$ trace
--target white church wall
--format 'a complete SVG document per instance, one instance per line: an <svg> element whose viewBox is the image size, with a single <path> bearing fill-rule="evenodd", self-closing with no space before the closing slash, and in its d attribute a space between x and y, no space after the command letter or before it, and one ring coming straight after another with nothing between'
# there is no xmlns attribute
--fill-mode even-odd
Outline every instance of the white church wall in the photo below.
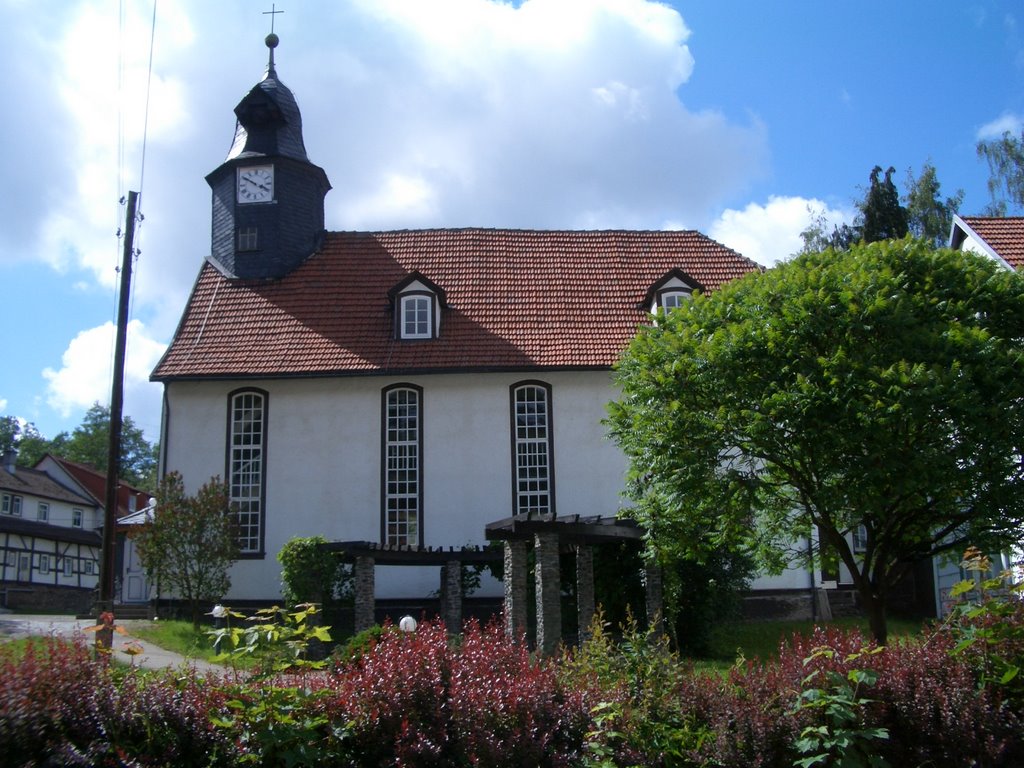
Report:
<svg viewBox="0 0 1024 768"><path fill-rule="evenodd" d="M540 376L519 374L446 374L412 377L367 377L260 380L244 383L268 393L265 542L265 558L240 561L233 569L230 599L277 599L280 595L278 552L291 536L321 535L330 540L380 540L381 500L381 426L382 390L403 382L422 387L424 543L429 546L483 545L485 524L512 514L510 386L524 380L539 380L551 385L556 508L559 515L614 515L620 504L626 462L601 425L607 403L614 395L608 372L557 372ZM166 392L174 431L165 436L166 468L182 472L190 493L213 475L225 475L228 395L243 385L236 381L169 383ZM438 590L437 568L379 568L376 593L383 598L417 597ZM500 594L500 584L486 580L484 593Z"/></svg>

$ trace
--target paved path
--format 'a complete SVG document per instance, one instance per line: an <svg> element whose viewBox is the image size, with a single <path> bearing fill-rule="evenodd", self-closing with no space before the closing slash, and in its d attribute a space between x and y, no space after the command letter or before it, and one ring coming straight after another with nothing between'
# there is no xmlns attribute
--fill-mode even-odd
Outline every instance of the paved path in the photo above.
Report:
<svg viewBox="0 0 1024 768"><path fill-rule="evenodd" d="M33 636L81 637L91 644L95 634L83 630L93 624L93 620L77 619L73 616L38 615L2 613L0 617L0 636L15 638ZM130 634L134 621L126 621L121 624L129 634L125 636L115 632L113 644L116 656L123 661L131 663L130 656L122 652L125 642L132 641L142 647L143 651L133 659L136 665L149 669L177 668L187 666L201 672L225 672L225 667L201 660L188 658L135 637Z"/></svg>

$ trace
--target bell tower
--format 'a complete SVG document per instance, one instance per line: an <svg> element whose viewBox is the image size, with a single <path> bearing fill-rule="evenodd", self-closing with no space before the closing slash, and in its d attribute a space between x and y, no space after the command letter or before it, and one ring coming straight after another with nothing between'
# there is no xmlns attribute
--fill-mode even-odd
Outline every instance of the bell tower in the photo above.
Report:
<svg viewBox="0 0 1024 768"><path fill-rule="evenodd" d="M205 178L212 189L212 224L211 259L225 275L240 279L279 279L294 270L320 246L324 231L324 198L331 187L324 170L310 162L305 150L299 109L292 92L277 78L273 53L279 42L278 36L272 32L265 40L270 53L266 74L242 99L234 109L237 120L232 145L225 161Z"/></svg>

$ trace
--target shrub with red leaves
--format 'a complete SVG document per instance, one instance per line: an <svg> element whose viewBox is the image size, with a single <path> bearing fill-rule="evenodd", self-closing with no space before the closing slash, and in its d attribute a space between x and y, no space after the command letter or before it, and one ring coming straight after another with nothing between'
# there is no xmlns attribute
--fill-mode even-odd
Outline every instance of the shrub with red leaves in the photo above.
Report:
<svg viewBox="0 0 1024 768"><path fill-rule="evenodd" d="M29 643L22 658L0 653L0 754L4 765L19 766L55 765L82 766L105 765L147 766L186 765L231 765L236 753L226 736L213 727L211 716L223 703L217 687L190 675L144 675L136 669L120 670L93 660L91 651L82 644L51 638Z"/></svg>
<svg viewBox="0 0 1024 768"><path fill-rule="evenodd" d="M319 700L332 721L348 722L351 752L359 757L359 765L442 766L493 766L497 765L568 766L578 758L589 721L581 695L561 687L550 665L531 661L525 647L506 638L497 622L482 629L476 622L468 623L459 645L451 643L442 624L422 622L416 632L407 634L391 629L383 633L378 643L358 660L321 681L333 694Z"/></svg>

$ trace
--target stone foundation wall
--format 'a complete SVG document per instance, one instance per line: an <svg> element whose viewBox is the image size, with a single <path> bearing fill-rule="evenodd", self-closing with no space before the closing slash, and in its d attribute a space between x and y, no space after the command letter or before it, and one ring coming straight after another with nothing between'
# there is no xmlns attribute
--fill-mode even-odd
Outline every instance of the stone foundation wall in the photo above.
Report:
<svg viewBox="0 0 1024 768"><path fill-rule="evenodd" d="M54 612L77 614L87 612L92 606L94 591L88 588L64 587L51 585L26 584L22 585L6 585L7 590L6 607L15 610L26 612L36 611L49 613Z"/></svg>

